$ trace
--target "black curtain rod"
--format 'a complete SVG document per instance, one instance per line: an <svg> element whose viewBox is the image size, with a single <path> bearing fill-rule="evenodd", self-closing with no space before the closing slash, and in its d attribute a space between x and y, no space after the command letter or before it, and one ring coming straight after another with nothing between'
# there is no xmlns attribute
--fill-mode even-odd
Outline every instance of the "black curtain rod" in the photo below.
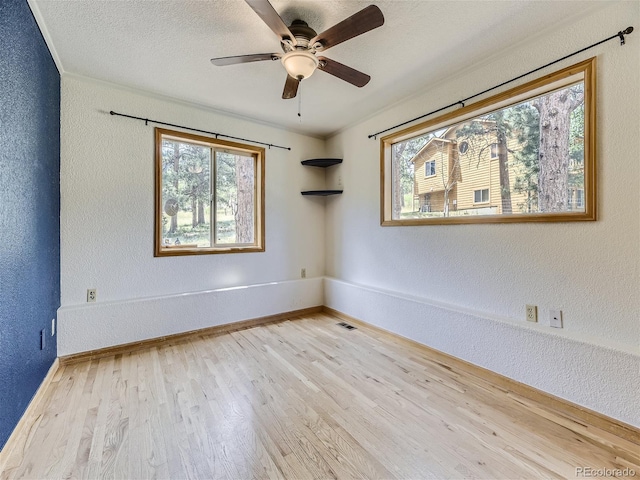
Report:
<svg viewBox="0 0 640 480"><path fill-rule="evenodd" d="M455 106L460 104L463 108L466 102L471 99L477 97L534 73L545 68L560 62L613 39L620 38L620 45L625 45L625 40L624 36L633 32L634 28L631 26L616 34L558 59L516 77L461 100L419 116L375 133L368 135L369 139L373 138L377 140L377 136L381 134L405 125Z"/></svg>
<svg viewBox="0 0 640 480"><path fill-rule="evenodd" d="M144 121L147 126L149 122L156 124L180 128L197 132L213 135L217 138L222 137L235 140L244 141L266 146L269 148L273 147L291 151L291 147L286 147L274 144L267 143L223 134L174 124L140 117L133 116L112 111L109 111L110 115L115 115L138 120Z"/></svg>

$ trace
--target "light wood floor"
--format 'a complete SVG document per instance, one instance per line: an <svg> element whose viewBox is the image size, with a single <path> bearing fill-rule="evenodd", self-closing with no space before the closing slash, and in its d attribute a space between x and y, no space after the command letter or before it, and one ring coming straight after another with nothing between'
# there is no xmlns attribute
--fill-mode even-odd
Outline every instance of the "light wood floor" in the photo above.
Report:
<svg viewBox="0 0 640 480"><path fill-rule="evenodd" d="M363 327L350 331L339 327L335 318L321 315L215 336L201 337L180 343L64 366L56 373L43 404L43 411L34 424L24 451L14 452L0 478L103 478L126 479L169 478L245 478L381 478L385 479L460 478L495 479L576 477L576 467L632 469L640 476L640 456L638 446L601 431L564 421L539 405L430 360L426 351Z"/></svg>

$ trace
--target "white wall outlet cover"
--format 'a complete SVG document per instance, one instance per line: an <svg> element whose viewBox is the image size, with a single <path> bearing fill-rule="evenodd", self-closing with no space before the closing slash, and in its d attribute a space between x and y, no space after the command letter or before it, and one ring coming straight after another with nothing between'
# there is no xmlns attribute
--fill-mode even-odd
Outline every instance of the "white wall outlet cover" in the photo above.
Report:
<svg viewBox="0 0 640 480"><path fill-rule="evenodd" d="M87 302L96 302L97 294L97 290L95 289L88 289L87 292Z"/></svg>
<svg viewBox="0 0 640 480"><path fill-rule="evenodd" d="M562 319L562 311L558 309L556 311L555 309L549 311L549 323L551 327L558 328L563 328Z"/></svg>

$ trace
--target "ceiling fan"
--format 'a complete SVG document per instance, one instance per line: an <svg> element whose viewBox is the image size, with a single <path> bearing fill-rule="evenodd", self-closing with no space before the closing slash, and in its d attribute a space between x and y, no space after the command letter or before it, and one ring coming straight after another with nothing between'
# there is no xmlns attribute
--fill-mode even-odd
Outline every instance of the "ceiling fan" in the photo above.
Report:
<svg viewBox="0 0 640 480"><path fill-rule="evenodd" d="M311 76L317 68L358 87L364 87L370 80L370 76L333 60L316 54L383 25L384 21L383 14L377 6L370 5L323 32L318 34L302 20L294 20L291 25L287 26L268 0L244 0L272 30L280 39L284 53L274 53L254 54L214 58L210 60L215 66L220 66L269 60L280 60L287 72L287 77L282 98L289 99L296 97L300 81Z"/></svg>

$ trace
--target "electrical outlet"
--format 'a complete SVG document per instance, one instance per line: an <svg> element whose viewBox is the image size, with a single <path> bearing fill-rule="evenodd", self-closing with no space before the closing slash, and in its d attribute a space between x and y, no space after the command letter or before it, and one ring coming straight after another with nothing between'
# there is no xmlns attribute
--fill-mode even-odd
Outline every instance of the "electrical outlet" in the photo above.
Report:
<svg viewBox="0 0 640 480"><path fill-rule="evenodd" d="M55 318L51 320L51 336L55 336L56 326L56 322Z"/></svg>
<svg viewBox="0 0 640 480"><path fill-rule="evenodd" d="M97 296L97 291L94 287L94 289L88 289L87 292L87 302L96 302Z"/></svg>
<svg viewBox="0 0 640 480"><path fill-rule="evenodd" d="M306 278L306 268L302 268L301 271L301 278Z"/></svg>
<svg viewBox="0 0 640 480"><path fill-rule="evenodd" d="M537 322L538 320L537 310L537 306L533 305L526 305L526 320L530 322Z"/></svg>
<svg viewBox="0 0 640 480"><path fill-rule="evenodd" d="M550 310L549 313L549 324L551 327L558 328L563 328L562 319L562 311L560 310Z"/></svg>

